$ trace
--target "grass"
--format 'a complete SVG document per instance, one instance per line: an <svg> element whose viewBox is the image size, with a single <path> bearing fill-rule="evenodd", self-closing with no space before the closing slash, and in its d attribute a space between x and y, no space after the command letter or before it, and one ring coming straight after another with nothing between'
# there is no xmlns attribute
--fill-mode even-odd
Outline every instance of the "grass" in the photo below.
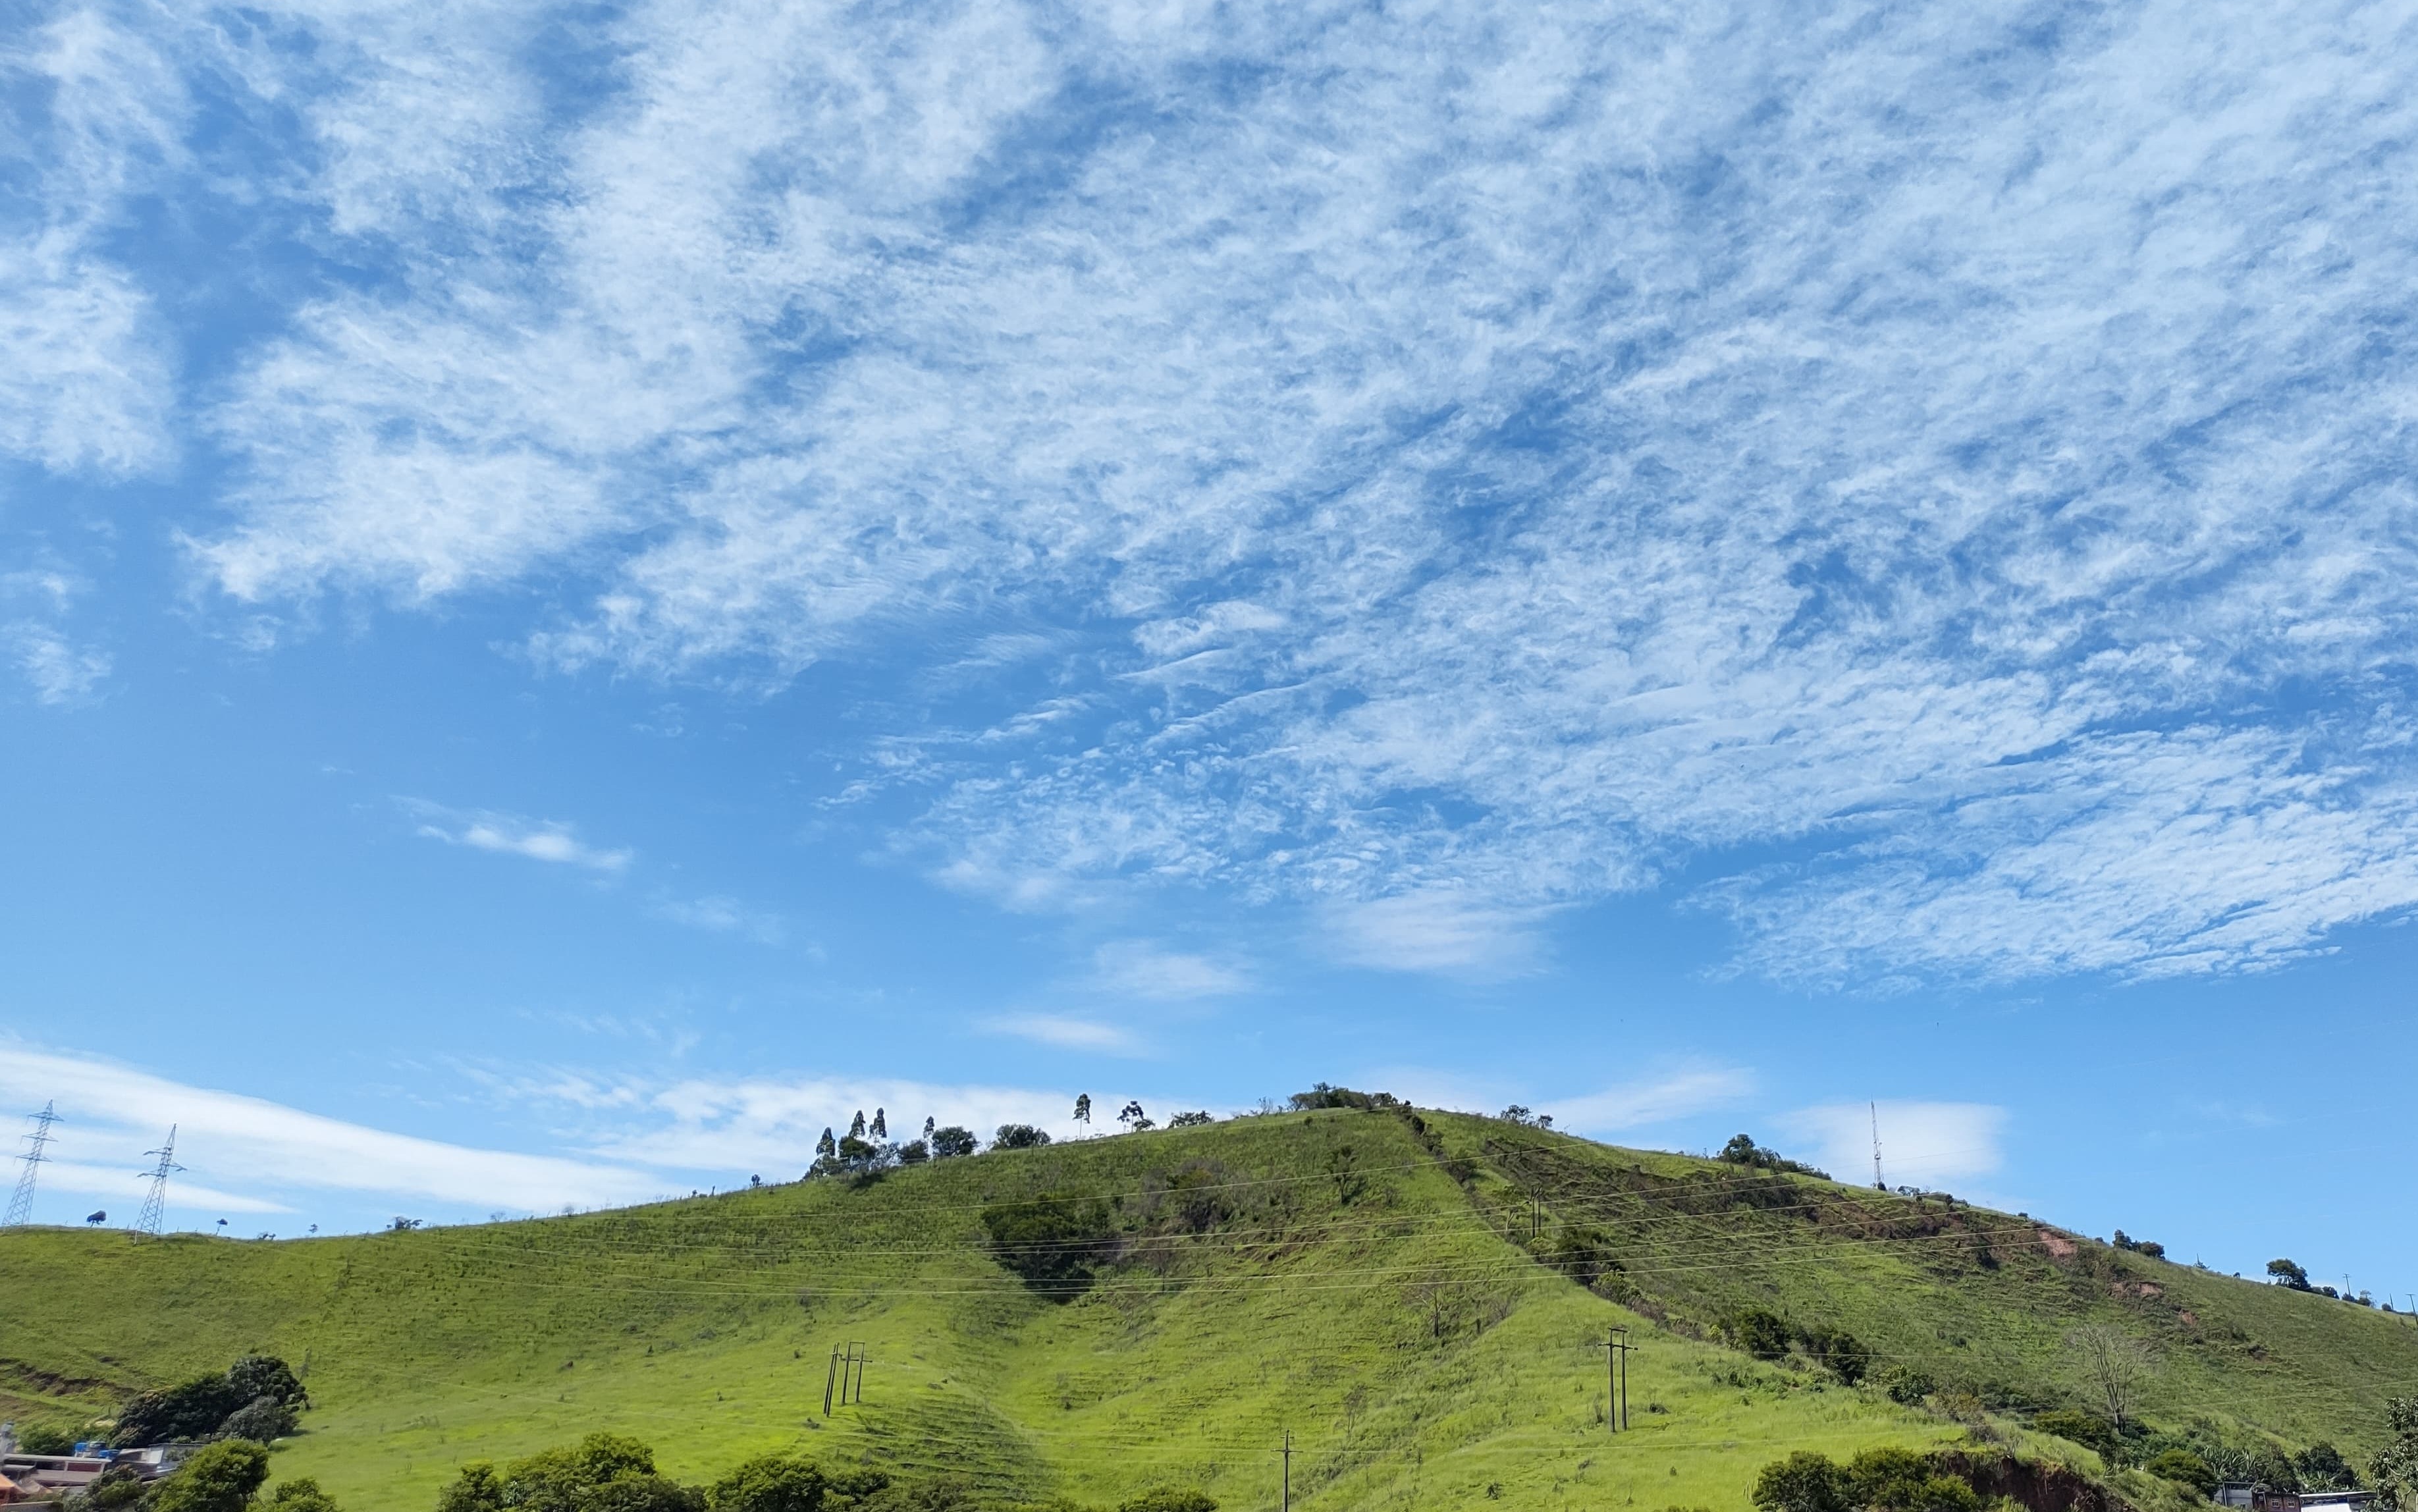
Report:
<svg viewBox="0 0 2418 1512"><path fill-rule="evenodd" d="M1289 1431L1293 1495L1303 1507L1741 1507L1755 1469L1790 1449L1942 1444L1982 1430L2096 1471L2089 1454L2022 1428L2031 1408L2082 1397L2066 1335L2082 1321L2110 1321L2150 1341L2160 1364L2141 1408L2154 1421L2367 1449L2387 1392L2418 1391L2418 1332L2404 1320L2117 1252L2020 1218L1567 1138L1487 1119L1338 1111L1253 1119L941 1163L865 1184L806 1183L599 1214L396 1234L265 1244L46 1229L0 1233L0 1413L70 1422L108 1413L127 1392L216 1369L249 1350L280 1353L304 1370L315 1407L276 1458L280 1476L314 1475L353 1512L420 1511L466 1459L516 1456L604 1428L647 1438L668 1474L704 1480L745 1455L780 1449L966 1478L1003 1494L1112 1504L1154 1484L1200 1485L1231 1509L1276 1505ZM1127 1255L1074 1301L1042 1297L993 1260L979 1215L987 1203L1063 1191L1113 1199ZM1835 1327L1972 1397L1962 1420L1839 1385L1802 1361L1755 1362L1714 1341L1718 1321L1750 1305ZM1618 1306L1539 1262L1567 1229L1599 1232L1634 1288ZM1630 1432L1606 1432L1603 1340L1609 1327L1630 1329ZM822 1413L831 1349L850 1340L865 1348L864 1403Z"/></svg>

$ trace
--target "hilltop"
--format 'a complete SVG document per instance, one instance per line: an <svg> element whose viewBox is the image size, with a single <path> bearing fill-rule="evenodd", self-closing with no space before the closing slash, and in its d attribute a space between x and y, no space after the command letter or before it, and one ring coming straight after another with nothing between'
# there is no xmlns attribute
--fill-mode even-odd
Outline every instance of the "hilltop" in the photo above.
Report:
<svg viewBox="0 0 2418 1512"><path fill-rule="evenodd" d="M269 1352L302 1372L314 1408L275 1458L279 1476L314 1475L351 1512L424 1512L462 1461L519 1456L604 1428L647 1439L669 1474L706 1480L745 1455L780 1449L965 1478L1002 1495L1110 1504L1155 1484L1202 1487L1230 1509L1274 1505L1289 1431L1294 1499L1304 1507L1741 1507L1757 1467L1791 1450L1973 1444L2065 1462L2147 1508L2181 1508L2187 1495L2037 1427L2042 1413L2095 1405L2073 1335L2097 1325L2138 1342L2150 1362L2136 1413L2161 1433L2294 1450L2326 1440L2358 1461L2379 1443L2383 1397L2418 1391L2418 1330L2410 1320L2124 1252L2019 1215L1860 1189L1801 1173L1604 1146L1498 1119L1339 1107L956 1158L856 1182L831 1178L581 1216L273 1244L41 1229L0 1233L0 1414L68 1422L110 1413L126 1396ZM1607 1431L1604 1343L1614 1327L1630 1338L1629 1431ZM864 1346L863 1402L823 1410L832 1350ZM1854 1367L1824 1368L1833 1347L1855 1351Z"/></svg>

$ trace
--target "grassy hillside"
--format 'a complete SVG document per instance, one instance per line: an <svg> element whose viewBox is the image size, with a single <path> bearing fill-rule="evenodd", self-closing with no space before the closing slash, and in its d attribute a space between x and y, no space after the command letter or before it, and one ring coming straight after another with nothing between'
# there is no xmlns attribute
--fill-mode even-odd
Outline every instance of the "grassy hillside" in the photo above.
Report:
<svg viewBox="0 0 2418 1512"><path fill-rule="evenodd" d="M2083 1321L2112 1322L2150 1343L2157 1361L2141 1410L2159 1423L2367 1449L2385 1393L2418 1391L2418 1332L2405 1320L2116 1252L2013 1216L1582 1141L1486 1119L1329 1110L985 1155L896 1172L865 1186L821 1181L594 1215L365 1237L264 1244L45 1229L0 1233L0 1414L66 1421L107 1413L128 1392L219 1368L245 1351L278 1352L303 1369L315 1405L277 1472L317 1476L353 1512L423 1511L461 1461L523 1454L602 1427L649 1439L668 1474L705 1479L745 1454L783 1449L963 1476L1002 1493L1112 1504L1154 1484L1201 1485L1231 1509L1274 1505L1289 1430L1295 1499L1306 1507L1463 1506L1496 1496L1507 1507L1742 1507L1754 1469L1788 1449L1943 1444L1978 1432L2098 1472L2087 1451L2028 1432L2031 1413L2083 1397L2067 1336ZM984 1211L1042 1195L1096 1199L1118 1254L1074 1297L1049 1297L1000 1265ZM1939 1391L1920 1407L1840 1384L1801 1358L1762 1363L1717 1343L1719 1322L1748 1306L1855 1333L1879 1358L1927 1371ZM1603 1339L1612 1326L1631 1330L1630 1433L1606 1432ZM866 1348L863 1404L822 1413L829 1352L849 1339ZM1618 1260L1591 1291L1572 1256ZM2130 1476L2136 1501L2165 1494Z"/></svg>

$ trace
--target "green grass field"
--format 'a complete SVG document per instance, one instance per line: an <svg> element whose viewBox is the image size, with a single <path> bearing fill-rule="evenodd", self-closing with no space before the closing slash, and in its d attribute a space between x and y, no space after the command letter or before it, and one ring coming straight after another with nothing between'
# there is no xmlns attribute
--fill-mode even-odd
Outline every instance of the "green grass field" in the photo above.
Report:
<svg viewBox="0 0 2418 1512"><path fill-rule="evenodd" d="M2158 1424L2372 1448L2385 1395L2418 1392L2418 1330L2410 1320L2114 1251L2016 1216L1583 1141L1481 1118L1329 1110L945 1161L859 1186L820 1181L591 1215L372 1236L274 1243L39 1229L0 1233L0 1413L66 1424L106 1414L128 1394L273 1352L303 1369L315 1407L276 1457L279 1475L314 1475L353 1512L422 1512L462 1461L516 1456L604 1428L652 1442L667 1474L705 1480L744 1455L777 1450L963 1477L1002 1494L1113 1504L1156 1483L1203 1487L1230 1510L1276 1505L1289 1432L1294 1500L1304 1507L1742 1508L1754 1470L1788 1449L1943 1444L1980 1431L2098 1474L2092 1456L2024 1427L2035 1409L2085 1398L2067 1336L2081 1322L2113 1322L2149 1343L2157 1363L2141 1411ZM993 1259L981 1215L987 1204L1067 1192L1110 1200L1125 1253L1073 1301L1040 1295ZM1718 1322L1748 1306L1853 1332L1880 1360L1921 1367L1941 1386L1928 1409L1840 1384L1802 1359L1761 1363L1716 1342ZM1614 1303L1540 1260L1586 1229L1622 1263ZM1630 1432L1606 1430L1604 1338L1630 1330ZM831 1350L865 1345L863 1403L822 1411ZM2118 1483L2152 1506L2166 1493L2129 1472Z"/></svg>

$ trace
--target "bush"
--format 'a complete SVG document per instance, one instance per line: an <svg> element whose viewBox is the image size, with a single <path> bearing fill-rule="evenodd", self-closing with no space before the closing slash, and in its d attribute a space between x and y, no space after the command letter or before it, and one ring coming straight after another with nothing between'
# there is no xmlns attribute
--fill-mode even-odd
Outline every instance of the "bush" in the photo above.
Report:
<svg viewBox="0 0 2418 1512"><path fill-rule="evenodd" d="M281 1483L268 1498L268 1504L278 1512L340 1512L338 1504L313 1478L300 1477Z"/></svg>
<svg viewBox="0 0 2418 1512"><path fill-rule="evenodd" d="M293 1415L309 1405L303 1386L282 1359L255 1354L239 1359L222 1376L197 1378L172 1388L143 1394L122 1410L110 1440L120 1449L163 1443L189 1442L224 1436L256 1437L248 1433L233 1433L229 1421L263 1398L292 1411L259 1426L269 1428L283 1424L280 1436L293 1431Z"/></svg>
<svg viewBox="0 0 2418 1512"><path fill-rule="evenodd" d="M712 1512L822 1512L830 1486L819 1469L810 1461L775 1455L748 1459L708 1489L705 1501Z"/></svg>
<svg viewBox="0 0 2418 1512"><path fill-rule="evenodd" d="M1725 1326L1725 1332L1734 1346L1760 1359L1778 1360L1788 1352L1791 1331L1785 1321L1777 1315L1764 1309L1750 1309L1735 1315Z"/></svg>
<svg viewBox="0 0 2418 1512"><path fill-rule="evenodd" d="M1217 1512L1217 1504L1210 1497L1196 1489L1162 1489L1145 1492L1120 1504L1117 1512Z"/></svg>
<svg viewBox="0 0 2418 1512"><path fill-rule="evenodd" d="M1018 1150L1043 1147L1050 1143L1050 1137L1047 1132L1030 1124L1020 1123L1008 1123L998 1126L992 1147L996 1150Z"/></svg>
<svg viewBox="0 0 2418 1512"><path fill-rule="evenodd" d="M261 1396L228 1417L219 1429L221 1436L267 1444L294 1434L298 1428L298 1415L292 1407L271 1397Z"/></svg>
<svg viewBox="0 0 2418 1512"><path fill-rule="evenodd" d="M1891 1512L1976 1512L1981 1501L1969 1484L1951 1474L1944 1474L1931 1457L1903 1448L1886 1447L1860 1452L1847 1466L1847 1474L1858 1505Z"/></svg>
<svg viewBox="0 0 2418 1512"><path fill-rule="evenodd" d="M1206 1126L1216 1123L1215 1117L1204 1109L1174 1114L1169 1121L1169 1128L1182 1128Z"/></svg>
<svg viewBox="0 0 2418 1512"><path fill-rule="evenodd" d="M1079 1291L1094 1267L1113 1255L1117 1238L1106 1202L1096 1199L1084 1199L1045 1198L992 1205L980 1214L1001 1264L1042 1290L1063 1293Z"/></svg>
<svg viewBox="0 0 2418 1512"><path fill-rule="evenodd" d="M2104 1456L2113 1454L2120 1444L2120 1436L2112 1422L2094 1414L2069 1409L2057 1409L2040 1413L2033 1421L2033 1428L2091 1449Z"/></svg>
<svg viewBox="0 0 2418 1512"><path fill-rule="evenodd" d="M1361 1110L1390 1108L1400 1106L1398 1098L1387 1092L1368 1093L1319 1081L1309 1092L1293 1093L1288 1100L1289 1107L1297 1111L1340 1108Z"/></svg>
<svg viewBox="0 0 2418 1512"><path fill-rule="evenodd" d="M1597 1229L1582 1227L1565 1227L1557 1236L1549 1257L1550 1264L1582 1285L1594 1290L1605 1277L1621 1275L1625 1268L1614 1253L1609 1239Z"/></svg>
<svg viewBox="0 0 2418 1512"><path fill-rule="evenodd" d="M228 1440L207 1445L187 1458L176 1471L160 1482L145 1500L146 1512L244 1512L268 1474L268 1452L263 1445L244 1440Z"/></svg>
<svg viewBox="0 0 2418 1512"><path fill-rule="evenodd" d="M1740 1134L1732 1138L1719 1153L1718 1158L1728 1163L1767 1169L1802 1174L1828 1180L1828 1173L1811 1166L1783 1157L1776 1152L1757 1145L1750 1135Z"/></svg>
<svg viewBox="0 0 2418 1512"><path fill-rule="evenodd" d="M2302 1491L2348 1489L2357 1488L2358 1480L2355 1471L2333 1444L2320 1441L2292 1458L2291 1464Z"/></svg>
<svg viewBox="0 0 2418 1512"><path fill-rule="evenodd" d="M2188 1450L2177 1448L2168 1450L2154 1457L2142 1467L2148 1474L2177 1484L2189 1487L2202 1496L2212 1495L2219 1483L2217 1474L2199 1456Z"/></svg>
<svg viewBox="0 0 2418 1512"><path fill-rule="evenodd" d="M440 1512L704 1512L704 1495L656 1474L650 1448L640 1441L609 1433L593 1433L573 1445L545 1451L509 1463L500 1470L482 1461L467 1465L439 1497Z"/></svg>
<svg viewBox="0 0 2418 1512"><path fill-rule="evenodd" d="M978 1138L972 1131L962 1127L953 1125L935 1129L930 1140L932 1153L935 1159L959 1157L973 1154L978 1145Z"/></svg>
<svg viewBox="0 0 2418 1512"><path fill-rule="evenodd" d="M1763 1467L1751 1491L1751 1501L1764 1512L1849 1512L1854 1505L1852 1485L1846 1471L1818 1452L1798 1451Z"/></svg>
<svg viewBox="0 0 2418 1512"><path fill-rule="evenodd" d="M1926 1373L1917 1368L1902 1365L1892 1365L1882 1371L1875 1382L1891 1400L1904 1405L1917 1405L1936 1389L1935 1381Z"/></svg>
<svg viewBox="0 0 2418 1512"><path fill-rule="evenodd" d="M1798 1339L1811 1358L1829 1371L1843 1383L1852 1386L1861 1382L1869 1367L1869 1353L1856 1337L1844 1331L1816 1325L1798 1331Z"/></svg>
<svg viewBox="0 0 2418 1512"><path fill-rule="evenodd" d="M19 1429L17 1435L18 1452L33 1455L66 1455L71 1453L76 1440L71 1432L54 1426L43 1424L29 1424Z"/></svg>

